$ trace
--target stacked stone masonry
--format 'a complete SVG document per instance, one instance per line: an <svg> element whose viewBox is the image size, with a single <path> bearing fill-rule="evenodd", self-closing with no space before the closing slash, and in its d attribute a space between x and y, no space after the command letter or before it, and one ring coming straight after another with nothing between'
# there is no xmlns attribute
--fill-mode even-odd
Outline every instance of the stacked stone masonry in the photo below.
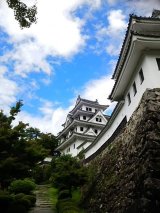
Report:
<svg viewBox="0 0 160 213"><path fill-rule="evenodd" d="M121 134L115 138L113 142L98 156L87 165L90 171L90 184L83 188L84 194L83 204L87 210L87 212L94 213L156 213L160 212L160 89L152 89L145 92L138 107L134 113Z"/></svg>

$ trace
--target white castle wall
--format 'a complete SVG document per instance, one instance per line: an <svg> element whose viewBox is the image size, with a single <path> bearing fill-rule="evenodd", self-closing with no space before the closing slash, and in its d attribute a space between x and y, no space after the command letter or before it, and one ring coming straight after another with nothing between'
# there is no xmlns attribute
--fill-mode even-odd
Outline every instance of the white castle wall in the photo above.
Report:
<svg viewBox="0 0 160 213"><path fill-rule="evenodd" d="M156 58L160 57L160 55L152 54L148 55L144 56L141 62L137 67L133 76L130 82L125 94L124 95L124 104L122 108L109 128L105 133L98 141L94 146L85 152L85 158L87 158L97 151L112 135L115 131L125 116L127 117L127 122L137 107L140 101L143 94L147 88L151 89L160 87L160 70L158 70L157 61L156 63ZM141 82L140 84L139 72L141 68L142 68L144 76L144 80L141 85ZM137 93L134 97L133 90L133 85L132 87L134 81L135 81L137 89ZM129 106L128 104L127 95L129 91L130 92L131 102Z"/></svg>
<svg viewBox="0 0 160 213"><path fill-rule="evenodd" d="M73 144L66 146L68 147L64 149L62 153L63 154L72 154L72 156L77 156L77 154L78 154L80 150L77 150L77 147L83 143L83 140L77 139L73 142L75 143L71 143ZM70 151L67 150L70 148Z"/></svg>

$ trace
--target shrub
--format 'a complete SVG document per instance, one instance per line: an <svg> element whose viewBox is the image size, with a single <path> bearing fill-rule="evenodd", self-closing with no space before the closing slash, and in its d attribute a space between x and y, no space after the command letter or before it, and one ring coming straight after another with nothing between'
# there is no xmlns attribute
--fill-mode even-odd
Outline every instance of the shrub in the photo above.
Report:
<svg viewBox="0 0 160 213"><path fill-rule="evenodd" d="M26 195L23 193L19 193L15 195L14 194L14 199L17 200L21 199Z"/></svg>
<svg viewBox="0 0 160 213"><path fill-rule="evenodd" d="M32 190L33 191L34 190L36 185L35 184L34 182L28 179L23 179L25 180L16 180L11 183L9 189L10 191L16 194L19 193L30 194Z"/></svg>
<svg viewBox="0 0 160 213"><path fill-rule="evenodd" d="M24 197L22 198L14 201L15 206L16 205L20 205L21 207L21 205L25 207L27 210L32 206L30 200L28 200L28 199Z"/></svg>
<svg viewBox="0 0 160 213"><path fill-rule="evenodd" d="M58 196L58 200L65 199L73 197L72 196L71 192L68 190L63 190L61 191L60 191Z"/></svg>
<svg viewBox="0 0 160 213"><path fill-rule="evenodd" d="M79 211L79 209L75 206L74 202L70 199L66 199L62 200L59 200L57 203L57 207L56 205L58 213L65 213L63 212L68 213L66 212L71 213L78 213Z"/></svg>
<svg viewBox="0 0 160 213"><path fill-rule="evenodd" d="M36 196L34 195L25 195L24 198L30 201L32 207L35 205L36 201Z"/></svg>

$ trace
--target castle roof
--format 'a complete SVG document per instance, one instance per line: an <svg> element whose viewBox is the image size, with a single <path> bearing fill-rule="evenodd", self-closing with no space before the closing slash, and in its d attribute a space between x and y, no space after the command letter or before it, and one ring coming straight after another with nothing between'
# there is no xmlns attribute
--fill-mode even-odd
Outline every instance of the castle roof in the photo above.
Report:
<svg viewBox="0 0 160 213"><path fill-rule="evenodd" d="M108 106L109 105L103 105L99 104L98 100L97 99L94 101L89 100L85 99L83 99L79 96L78 96L75 107L68 113L73 114L74 114L77 110L81 108L81 106L85 104L86 106L95 107L99 109L106 110Z"/></svg>
<svg viewBox="0 0 160 213"><path fill-rule="evenodd" d="M135 15L131 15L129 21L125 37L122 46L118 60L115 70L112 76L112 78L116 80L113 88L109 97L112 100L116 100L118 99L114 99L113 94L115 92L115 88L116 88L120 81L120 76L122 76L122 71L123 71L126 60L129 56L129 52L131 48L131 46L134 51L135 47L140 51L141 51L147 48L145 45L148 45L148 49L149 47L150 49L152 44L153 46L153 39L159 39L160 27L160 19L158 15L160 13L157 11L153 12L153 13L152 17L139 17ZM159 49L160 47L156 43L155 48ZM147 44L147 39L152 41L149 45L149 41ZM134 55L135 59L137 55ZM139 47L137 43L139 42ZM133 53L130 53L131 54L133 55Z"/></svg>
<svg viewBox="0 0 160 213"><path fill-rule="evenodd" d="M62 135L63 135L67 134L69 130L72 130L70 129L74 128L75 125L89 126L100 127L98 128L102 128L106 125L99 123L94 123L82 120L80 120L74 119L71 123L62 130L57 137L58 140ZM82 132L81 134L83 134Z"/></svg>

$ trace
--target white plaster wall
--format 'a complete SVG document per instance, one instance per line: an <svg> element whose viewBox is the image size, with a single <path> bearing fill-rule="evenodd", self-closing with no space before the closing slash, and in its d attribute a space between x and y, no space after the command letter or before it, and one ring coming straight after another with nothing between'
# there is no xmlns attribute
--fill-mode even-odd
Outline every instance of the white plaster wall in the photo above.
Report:
<svg viewBox="0 0 160 213"><path fill-rule="evenodd" d="M123 119L125 115L124 116L123 107L112 124L106 133L99 139L98 143L97 143L90 149L85 153L85 158L87 158L98 150L112 135L116 129Z"/></svg>
<svg viewBox="0 0 160 213"><path fill-rule="evenodd" d="M138 66L137 66L135 74L134 74L132 79L129 83L128 89L124 95L125 102L122 108L119 113L116 117L112 124L106 132L92 148L85 153L85 158L87 158L99 149L112 135L121 122L125 116L126 114L127 118L127 122L131 116L136 109L140 101L143 94L147 88L151 89L160 87L160 72L157 65L156 61L156 57L160 57L160 56L156 55L148 55L143 58L143 59L140 65ZM141 82L140 84L139 72L141 68L142 68L144 76L144 80L141 85ZM137 88L137 92L135 96L134 96L133 92L133 88L132 86L134 81L135 81ZM131 102L129 106L128 105L128 101L126 95L127 97L128 92L130 92Z"/></svg>
<svg viewBox="0 0 160 213"><path fill-rule="evenodd" d="M160 72L158 69L157 63L156 60L157 55L149 55L145 56L142 62L142 64L137 67L136 74L130 83L128 90L125 95L125 110L127 117L127 122L137 107L138 106L143 94L147 88L150 89L156 88L160 87ZM144 80L141 85L141 82L140 84L139 72L141 68L142 68L144 76ZM135 96L134 95L132 86L134 81L135 81L137 88L137 92ZM126 95L129 93L127 92L130 92L131 102L131 103L128 107L128 103Z"/></svg>
<svg viewBox="0 0 160 213"><path fill-rule="evenodd" d="M105 125L107 123L105 119L104 120L103 116L100 115L102 120L101 121L101 122L96 121L96 116L95 118L91 120L91 122L100 124L104 124Z"/></svg>
<svg viewBox="0 0 160 213"><path fill-rule="evenodd" d="M78 153L83 150L87 148L92 142L88 142L86 143L78 149Z"/></svg>
<svg viewBox="0 0 160 213"><path fill-rule="evenodd" d="M76 139L73 143L68 146L66 146L68 147L64 149L62 153L65 154L71 154L73 156L77 156L78 152L77 147L85 141L78 139ZM70 152L67 152L67 149L70 148ZM75 147L74 149L74 145L75 143Z"/></svg>

